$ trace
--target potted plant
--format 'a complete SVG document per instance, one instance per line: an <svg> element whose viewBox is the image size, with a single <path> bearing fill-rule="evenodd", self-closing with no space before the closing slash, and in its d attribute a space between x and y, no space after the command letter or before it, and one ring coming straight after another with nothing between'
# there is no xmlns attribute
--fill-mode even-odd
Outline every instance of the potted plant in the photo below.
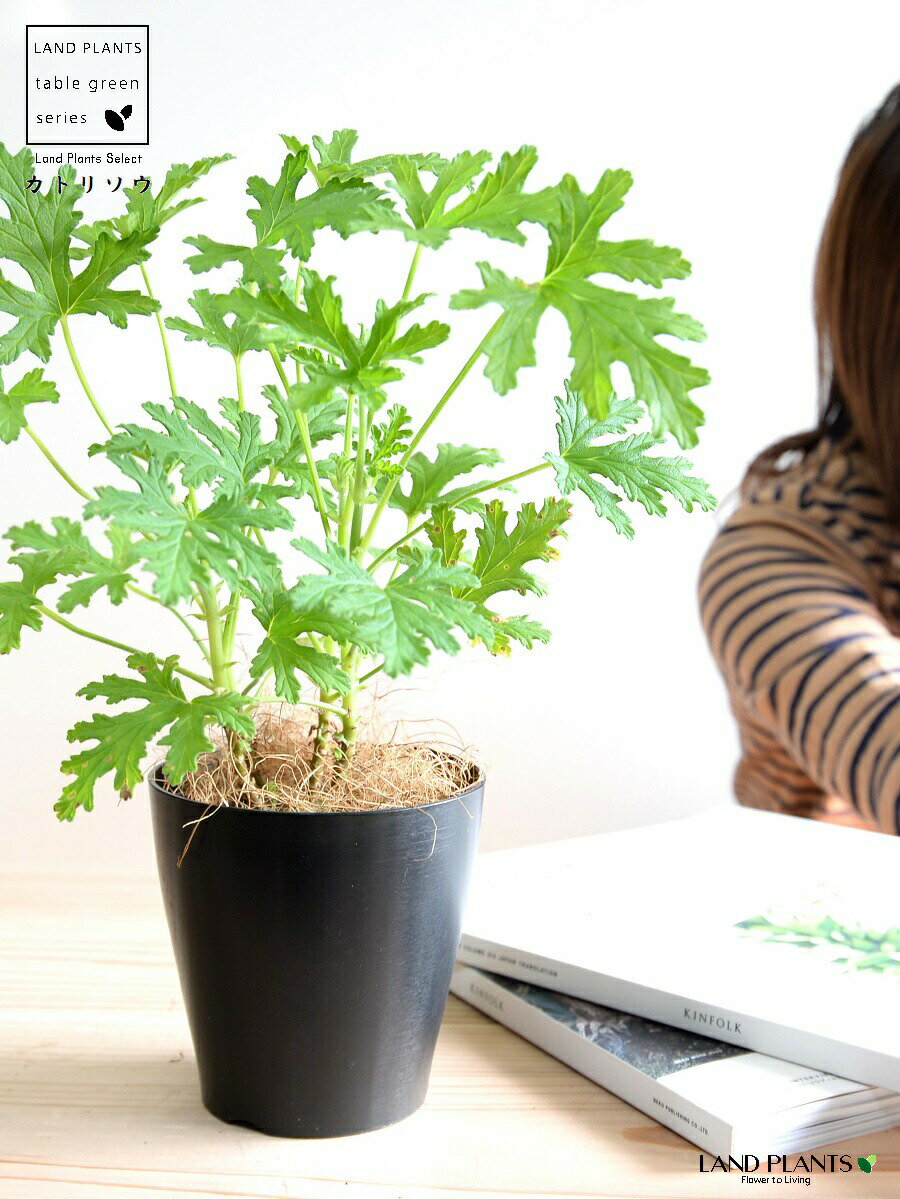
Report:
<svg viewBox="0 0 900 1199"><path fill-rule="evenodd" d="M587 193L569 174L554 186L528 189L537 153L527 145L490 166L488 153L401 154L355 159L356 134L345 130L306 145L291 137L277 179L250 178L249 228L239 244L188 236L190 271L231 271L231 290L195 290L189 318L162 315L146 265L161 226L199 200L189 190L225 157L172 167L160 187L127 189L124 212L89 224L82 217L74 171L36 189L32 154L0 149L0 257L14 264L20 280L0 275L0 310L12 317L0 339L0 436L7 444L24 435L71 487L78 512L8 530L14 579L0 583L0 652L51 622L123 653L122 669L81 689L95 711L72 728L58 818L92 810L96 785L106 778L127 799L140 780L153 745L165 758L148 776L160 878L207 1105L215 1115L285 1136L325 1136L372 1129L413 1112L424 1094L460 930L462 902L476 843L485 778L474 760L433 746L384 744L360 734L361 701L378 677L396 678L470 641L497 655L548 641L548 631L519 608L516 598L544 592L532 566L554 558L578 492L626 538L634 532L625 501L663 516L665 495L708 510L713 498L684 459L655 452L667 435L690 447L703 417L690 395L708 375L657 338L702 339L702 327L663 298L595 282L598 273L655 288L690 273L680 251L642 239L614 241L601 236L632 183L628 171L607 170ZM480 366L502 396L536 360L535 334L551 307L567 321L571 338L569 378L556 398L557 442L537 461L502 469L495 449L443 443L428 453L425 442L468 375ZM450 296L450 310L487 308L483 332L441 394L425 402L400 384L411 367L451 336L448 323L424 312L435 301L416 287L434 253L451 249L458 229L521 246L527 233L549 241L545 271L529 282L479 261L480 283ZM90 383L72 329L99 314L123 329L132 317L155 317L161 339L159 397L116 428ZM24 354L49 363L52 351L66 353L103 429L90 454L98 481L62 462L30 423L38 405L61 398L43 366L7 369ZM345 310L345 291L311 264L322 230L392 239L400 266L360 327ZM170 612L180 649L128 645L98 631L81 611L101 595ZM172 332L233 362L234 392L216 404L178 390ZM271 380L249 395L242 368L250 354L269 364ZM540 474L548 498L516 505L514 484ZM634 395L618 398L610 376L616 362L630 375Z"/></svg>

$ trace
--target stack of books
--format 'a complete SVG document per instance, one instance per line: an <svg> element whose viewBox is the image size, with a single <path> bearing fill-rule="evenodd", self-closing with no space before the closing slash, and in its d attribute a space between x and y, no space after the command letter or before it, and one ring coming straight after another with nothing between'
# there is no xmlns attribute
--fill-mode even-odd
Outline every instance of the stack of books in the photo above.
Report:
<svg viewBox="0 0 900 1199"><path fill-rule="evenodd" d="M483 855L476 869L452 990L455 994L717 1157L798 1153L900 1124L900 839L728 805L682 820L614 833Z"/></svg>

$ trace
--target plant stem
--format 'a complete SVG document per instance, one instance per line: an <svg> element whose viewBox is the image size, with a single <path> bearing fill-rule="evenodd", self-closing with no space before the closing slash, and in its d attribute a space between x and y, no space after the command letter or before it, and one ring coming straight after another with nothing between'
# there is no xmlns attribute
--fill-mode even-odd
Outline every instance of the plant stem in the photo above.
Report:
<svg viewBox="0 0 900 1199"><path fill-rule="evenodd" d="M353 484L353 511L350 535L350 549L352 550L359 544L366 497L366 478L365 461L369 430L370 413L361 402L359 417L357 452Z"/></svg>
<svg viewBox="0 0 900 1199"><path fill-rule="evenodd" d="M128 654L143 653L137 648L92 632L74 624L41 603L36 608L46 617L72 632L78 635L99 643L118 649ZM175 671L197 683L212 690L214 686L214 680L176 665Z"/></svg>
<svg viewBox="0 0 900 1199"><path fill-rule="evenodd" d="M223 639L223 651L228 662L233 659L233 654L237 621L240 607L241 595L241 590L238 586L231 595L227 611Z"/></svg>
<svg viewBox="0 0 900 1199"><path fill-rule="evenodd" d="M241 412L245 411L245 399L243 382L242 365L241 366L242 355L238 354L232 355L235 369L238 407Z"/></svg>
<svg viewBox="0 0 900 1199"><path fill-rule="evenodd" d="M411 441L407 449L399 461L399 470L397 475L388 482L376 506L366 531L360 542L361 551L368 549L380 519L390 499L392 493L419 444L483 353L485 345L505 318L505 311L497 319L481 340L478 345L436 404Z"/></svg>
<svg viewBox="0 0 900 1199"><path fill-rule="evenodd" d="M402 295L402 300L407 300L411 292L413 283L423 249L423 245L420 241L417 245L412 258Z"/></svg>
<svg viewBox="0 0 900 1199"><path fill-rule="evenodd" d="M24 430L31 438L34 443L50 464L72 489L84 499L88 500L92 499L91 494L79 485L58 461L42 440L27 423Z"/></svg>
<svg viewBox="0 0 900 1199"><path fill-rule="evenodd" d="M549 468L550 463L543 462L535 466L498 479L476 485L458 494L450 507L457 507L466 501L486 491L504 486ZM369 565L368 570L373 571L405 543L420 532L430 523L432 517L428 516L417 525L408 529L406 533L376 557Z"/></svg>
<svg viewBox="0 0 900 1199"><path fill-rule="evenodd" d="M113 434L114 430L98 401L86 377L74 346L69 327L67 316L63 315L60 319L66 345L77 376L87 397L95 412L109 434Z"/></svg>
<svg viewBox="0 0 900 1199"><path fill-rule="evenodd" d="M301 698L298 702L298 706L303 707L307 707L327 712L343 715L343 709L338 705L322 701L313 700L305 698ZM282 703L286 701L277 696L265 697L249 696L250 701L255 704L276 703Z"/></svg>
<svg viewBox="0 0 900 1199"><path fill-rule="evenodd" d="M217 599L210 585L204 585L197 588L208 631L209 657L213 675L214 689L219 690L234 690L234 682L230 664L225 654Z"/></svg>
<svg viewBox="0 0 900 1199"><path fill-rule="evenodd" d="M202 640L186 618L174 607L165 603L158 597L130 582L127 586L129 591L147 600L155 603L163 607L174 615L185 628L192 639L200 650L207 664L211 664L207 649Z"/></svg>
<svg viewBox="0 0 900 1199"><path fill-rule="evenodd" d="M164 322L162 317L161 310L157 309L155 313L156 320L163 348L170 391L170 395L174 397L178 394L171 355ZM155 301L155 298L145 264L141 263L140 268L148 297Z"/></svg>
<svg viewBox="0 0 900 1199"><path fill-rule="evenodd" d="M295 418L299 429L310 474L317 508L319 512L325 536L330 537L330 526L327 513L327 506L315 462L306 414L294 409ZM274 345L269 345L269 350L285 392L285 396L290 405L290 384L283 366Z"/></svg>

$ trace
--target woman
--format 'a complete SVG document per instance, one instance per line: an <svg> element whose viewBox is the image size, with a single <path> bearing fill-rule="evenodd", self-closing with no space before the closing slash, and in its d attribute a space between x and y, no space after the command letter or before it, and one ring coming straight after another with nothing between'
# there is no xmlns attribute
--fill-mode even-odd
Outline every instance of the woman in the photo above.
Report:
<svg viewBox="0 0 900 1199"><path fill-rule="evenodd" d="M900 829L900 85L856 137L842 170L818 254L814 294L823 396L816 428L773 445L752 463L743 482L740 505L715 540L704 563L700 587L702 615L711 646L725 679L738 723L743 752L734 783L739 801L750 806L897 833Z"/></svg>

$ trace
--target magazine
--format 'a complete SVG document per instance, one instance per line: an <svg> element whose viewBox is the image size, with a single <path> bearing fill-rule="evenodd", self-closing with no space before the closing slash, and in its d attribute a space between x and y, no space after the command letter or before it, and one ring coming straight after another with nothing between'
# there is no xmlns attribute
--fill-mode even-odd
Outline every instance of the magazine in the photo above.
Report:
<svg viewBox="0 0 900 1199"><path fill-rule="evenodd" d="M803 1152L853 1136L880 1131L900 1122L900 1095L799 1066L729 1044L470 967L458 966L452 979L452 992L706 1151L723 1158Z"/></svg>
<svg viewBox="0 0 900 1199"><path fill-rule="evenodd" d="M607 834L486 854L479 859L464 921L459 959L464 963L787 1060L900 1092L900 839L728 805L676 821Z"/></svg>

